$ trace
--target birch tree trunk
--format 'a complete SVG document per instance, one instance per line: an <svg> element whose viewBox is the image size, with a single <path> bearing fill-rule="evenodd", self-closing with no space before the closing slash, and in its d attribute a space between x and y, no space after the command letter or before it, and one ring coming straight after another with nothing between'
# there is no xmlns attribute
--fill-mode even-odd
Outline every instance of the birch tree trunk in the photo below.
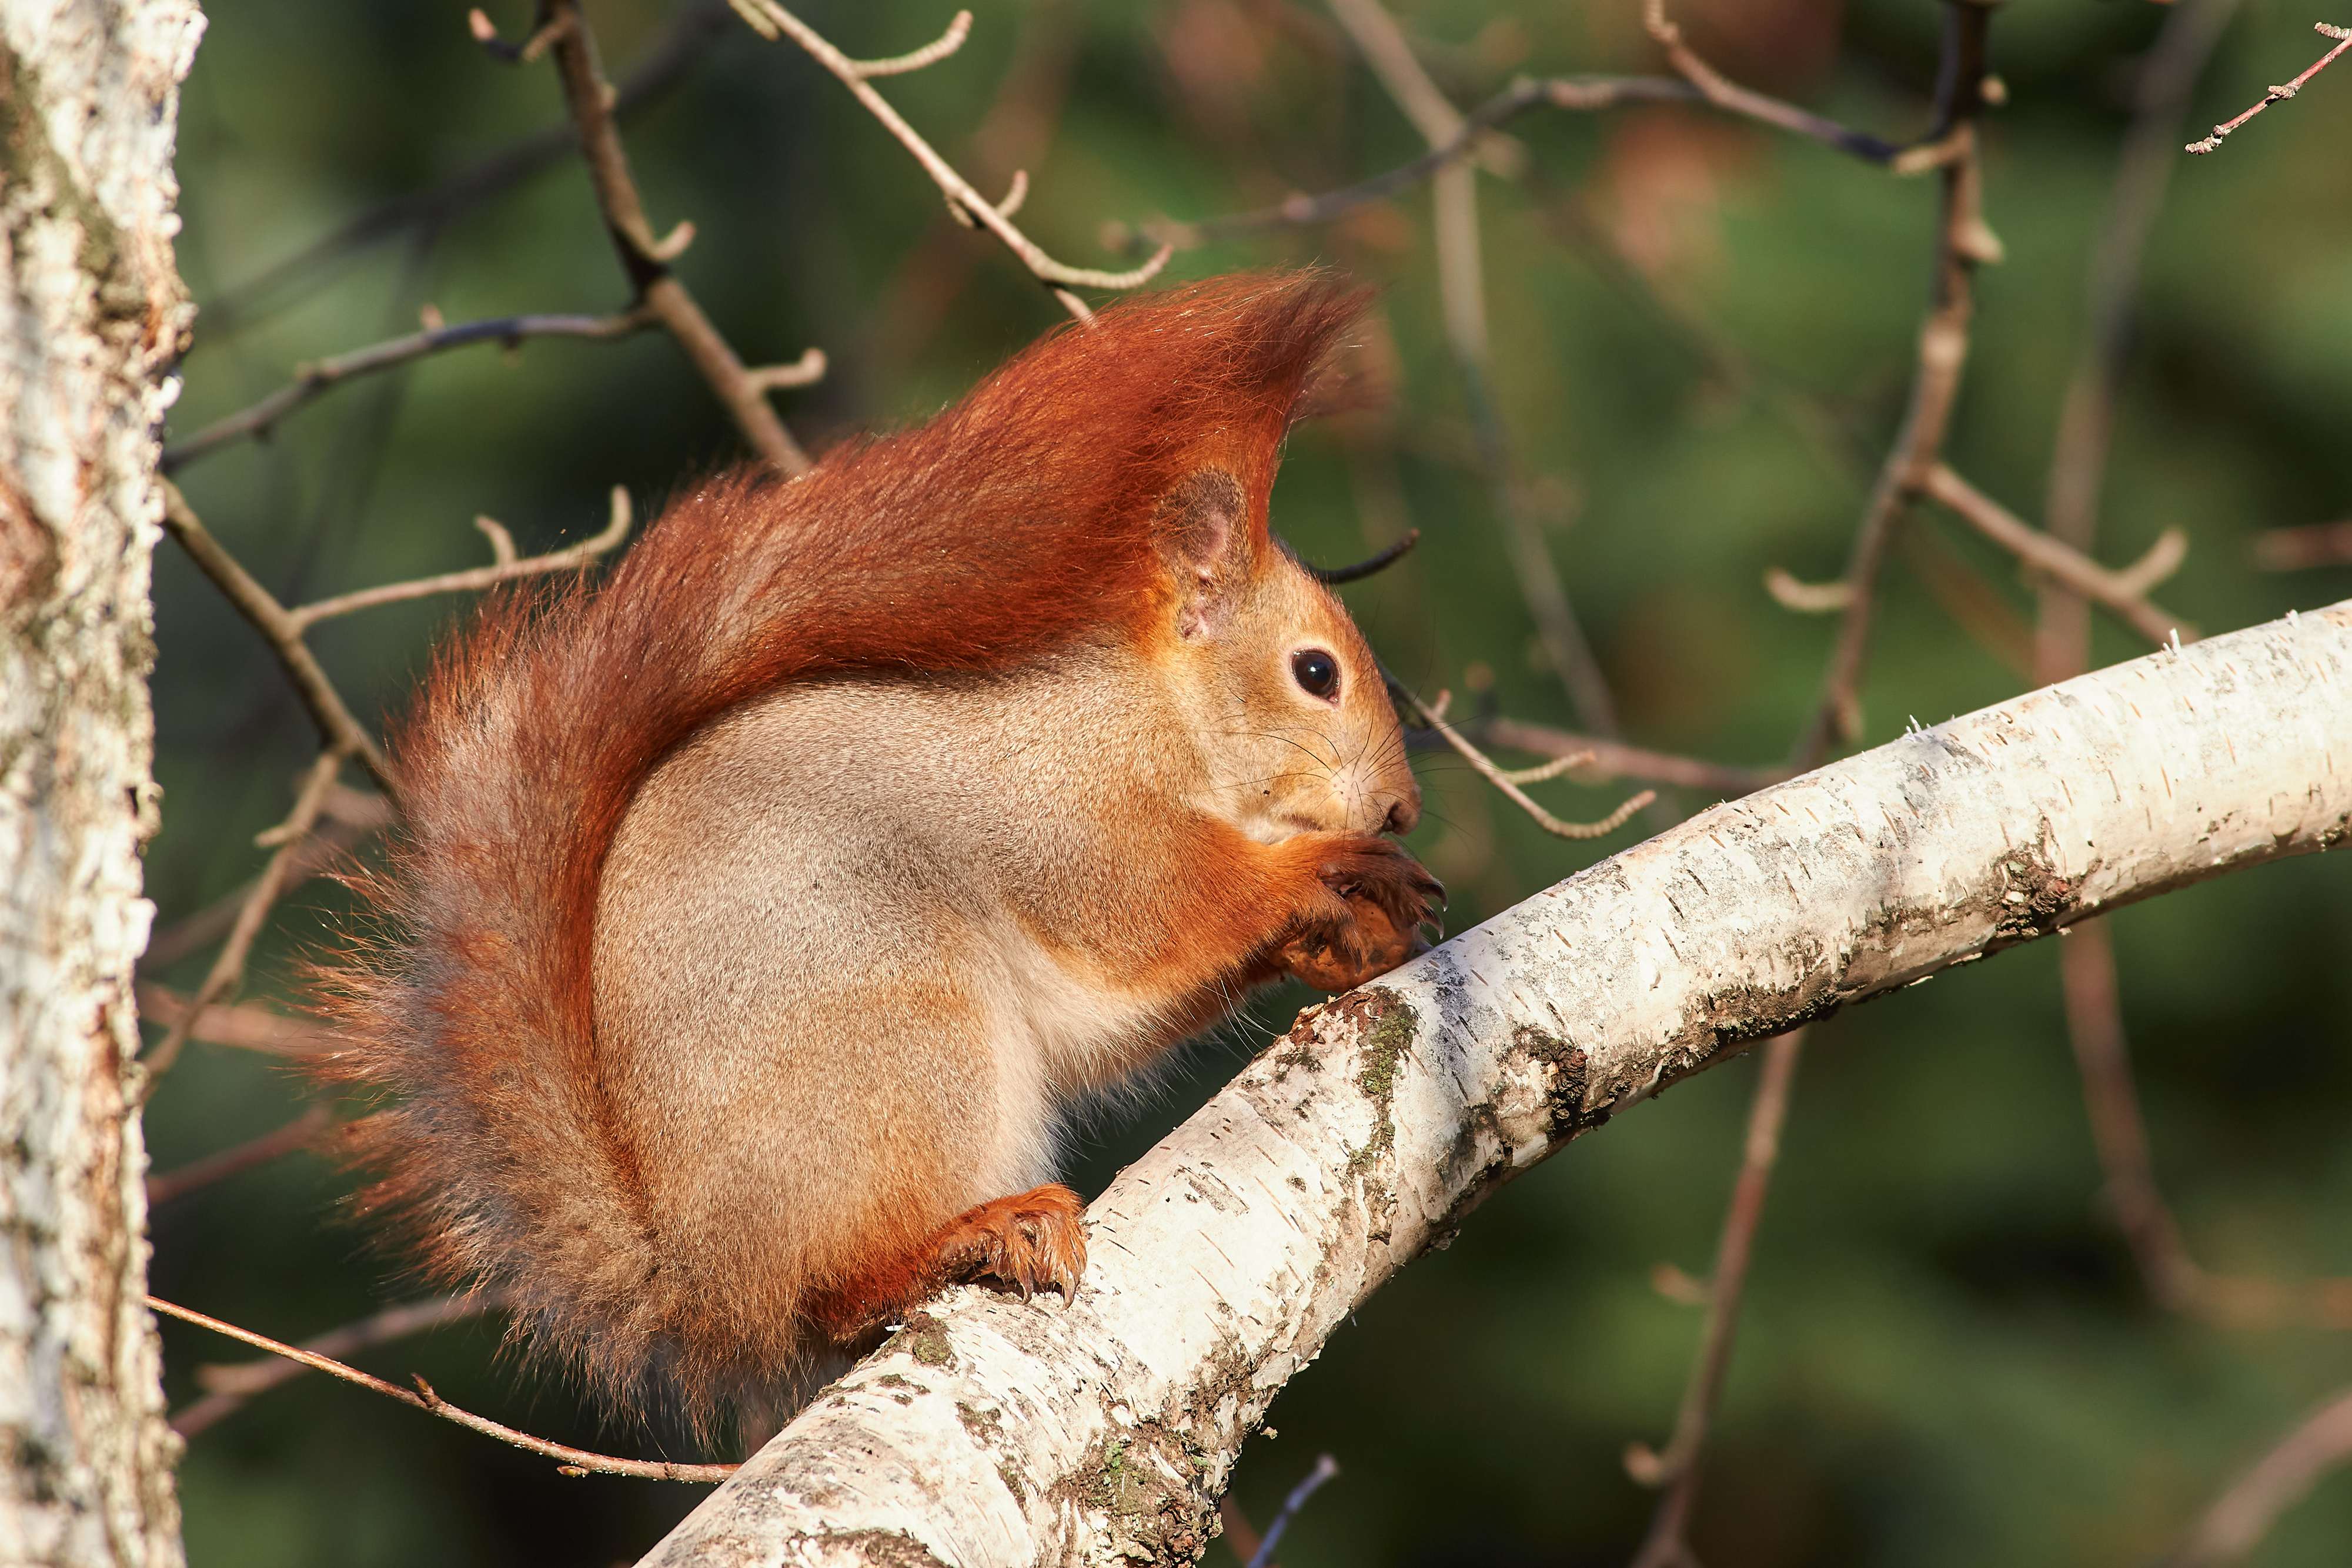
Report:
<svg viewBox="0 0 2352 1568"><path fill-rule="evenodd" d="M1238 1450L1276 1395L1351 1311L1407 1261L1444 1242L1487 1192L1662 1088L1767 1036L2128 903L2221 873L2352 839L2352 601L2123 664L1942 725L1708 812L1555 886L1369 988L1309 1010L1227 1089L1118 1179L1089 1211L1090 1271L1067 1311L959 1290L921 1312L713 1493L646 1561L670 1568L765 1564L998 1565L1183 1562L1200 1554Z"/></svg>
<svg viewBox="0 0 2352 1568"><path fill-rule="evenodd" d="M131 971L152 913L141 893L140 845L152 828L150 562L159 528L158 431L191 314L173 261L176 189L172 168L178 89L202 26L194 0L0 0L0 1559L13 1564L158 1565L180 1562L179 1516L170 1471L178 1446L163 1425L157 1342L145 1303L144 1154L136 1106Z"/></svg>

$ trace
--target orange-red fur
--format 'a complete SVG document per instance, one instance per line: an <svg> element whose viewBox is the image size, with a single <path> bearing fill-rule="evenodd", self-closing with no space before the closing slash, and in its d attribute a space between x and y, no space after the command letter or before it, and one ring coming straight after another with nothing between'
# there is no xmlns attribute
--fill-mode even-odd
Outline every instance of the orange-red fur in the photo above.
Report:
<svg viewBox="0 0 2352 1568"><path fill-rule="evenodd" d="M992 1271L1025 1286L1074 1280L1085 1248L1067 1189L1040 1188L915 1232L877 1210L870 1258L793 1299L708 1301L695 1320L654 1284L663 1264L640 1163L658 1156L625 1134L597 1040L589 969L601 870L632 797L656 765L710 721L763 693L842 673L943 674L1007 670L1089 638L1144 640L1165 632L1173 589L1151 533L1156 506L1186 474L1213 466L1240 480L1259 534L1280 446L1301 392L1360 302L1324 277L1227 278L1111 308L1092 325L1053 332L928 424L841 450L793 483L747 469L708 480L677 501L597 591L579 585L494 601L441 655L394 745L406 824L382 873L360 879L383 928L321 967L327 1004L348 1043L322 1071L386 1098L353 1132L354 1155L381 1173L363 1202L404 1217L427 1274L501 1292L533 1343L583 1370L609 1402L636 1409L665 1382L705 1419L740 1343L753 1358L796 1332L761 1314L798 1312L835 1335L851 1334L961 1271ZM1138 874L1138 899L1116 919L1042 935L1181 1006L1289 970L1342 979L1408 951L1431 884L1401 853L1386 864L1361 835L1312 834L1271 847L1212 824Z"/></svg>

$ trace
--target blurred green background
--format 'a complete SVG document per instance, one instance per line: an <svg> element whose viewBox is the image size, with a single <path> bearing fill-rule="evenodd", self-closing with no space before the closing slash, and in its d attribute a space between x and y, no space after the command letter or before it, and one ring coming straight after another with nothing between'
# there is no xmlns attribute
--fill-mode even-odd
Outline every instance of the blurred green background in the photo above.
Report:
<svg viewBox="0 0 2352 1568"><path fill-rule="evenodd" d="M2145 1563L2172 1542L2223 1479L2352 1374L2352 1333L2222 1332L2153 1308L2108 1219L2059 1009L2052 943L1828 1022L1804 1060L1694 1537L1706 1563ZM1686 106L1517 120L1531 178L1479 181L1496 391L1520 473L1636 740L1731 763L1777 763L1811 709L1834 625L1775 605L1761 574L1837 575L1866 480L1805 430L1816 409L1867 455L1892 432L1926 296L1934 188ZM1651 1287L1654 1265L1707 1270L1754 1071L1742 1062L1691 1082L1507 1190L1369 1305L1276 1403L1235 1490L1261 1526L1320 1450L1343 1465L1283 1544L1291 1565L1623 1563L1653 1506L1620 1455L1669 1428L1699 1319ZM183 104L181 266L202 308L175 436L270 392L300 362L447 318L622 308L625 291L575 158L488 198L408 203L349 245L317 243L561 121L551 69L498 64L468 39L462 5L422 0L222 0ZM2124 562L2178 524L2192 554L2160 598L2204 628L2229 628L2352 594L2352 570L2256 570L2255 534L2352 513L2352 66L2181 168L2150 246L2099 552ZM812 444L932 411L1057 317L1055 304L985 237L957 227L906 153L804 57L759 41L721 12L687 63L624 127L656 229L697 224L681 274L750 361L824 349L832 374L778 406ZM1111 266L1107 222L1223 213L1345 183L1412 157L1422 145L1320 7L1276 0L984 1L961 54L885 89L984 189L1029 171L1028 232L1071 263ZM732 429L666 337L469 349L349 386L179 477L218 536L289 601L481 560L480 512L539 549L595 531L615 483L648 515L683 477L739 453ZM2288 1278L2352 1270L2352 883L2333 858L2258 870L2116 917L2127 1020L2162 1178L2208 1265ZM1348 594L1373 641L1409 680L1519 718L1577 719L1537 652L1442 331L1425 189L1331 225L1179 256L1170 277L1312 258L1381 285L1392 405L1298 435L1276 494L1276 524L1312 560L1340 562L1418 525L1418 554ZM314 1377L262 1397L194 1441L181 1472L197 1564L611 1563L634 1559L701 1492L658 1483L586 1479ZM2037 517L2060 393L2082 340L2085 256L2114 173L2135 68L2168 11L2130 0L2032 0L1996 15L1992 58L2010 92L1987 131L1987 210L2008 259L1987 271L1951 456L1982 488ZM159 773L167 793L149 883L166 925L250 877L312 737L262 644L168 544L157 560ZM165 1204L154 1217L156 1291L286 1338L312 1334L409 1293L335 1211L344 1178L299 1155ZM1740 78L1898 140L1925 129L1940 16L1927 0L1716 0L1678 8L1697 45ZM1399 10L1439 81L1465 105L1522 73L1654 70L1634 0L1502 0ZM1866 741L2000 699L2024 685L1897 557L1864 695ZM1430 817L1414 840L1469 925L1609 852L1547 839L1448 760L1426 758ZM551 1437L627 1448L475 1323L365 1354L363 1364ZM160 1087L149 1120L163 1172L290 1120L303 1094L269 1059L200 1043ZM315 646L364 717L395 707L460 601L437 600L327 623ZM2191 98L2192 127L2227 117L2318 55L2312 14L2272 2L2244 5ZM1089 1191L1187 1112L1306 998L1277 992L1208 1044L1145 1110L1090 1137ZM2334 1475L2262 1547L2270 1568L2352 1561L2352 1476ZM852 54L894 54L936 36L952 7L826 3L803 13ZM591 0L614 77L675 39L688 0ZM247 997L286 1006L291 959L337 904L313 882L270 925ZM1914 525L2030 615L2015 567L1937 516ZM173 1400L236 1346L167 1324ZM1619 794L1541 785L1556 810L1597 817ZM206 953L152 977L193 989ZM2102 623L2101 663L2139 651Z"/></svg>

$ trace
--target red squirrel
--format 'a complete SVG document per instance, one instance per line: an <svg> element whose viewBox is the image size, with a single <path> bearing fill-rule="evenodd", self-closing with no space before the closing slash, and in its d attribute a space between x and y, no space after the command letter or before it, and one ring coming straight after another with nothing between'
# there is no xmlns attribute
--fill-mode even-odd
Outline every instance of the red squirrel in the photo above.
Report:
<svg viewBox="0 0 2352 1568"><path fill-rule="evenodd" d="M1414 954L1444 892L1391 836L1414 826L1420 798L1377 663L1337 599L1268 532L1268 497L1286 430L1362 299L1322 273L1233 277L1129 301L1047 335L924 425L843 447L797 480L747 469L701 483L675 502L596 590L578 583L491 601L437 658L393 747L406 821L383 867L356 878L377 927L321 965L325 1005L342 1044L320 1071L384 1102L352 1127L353 1155L379 1175L362 1207L400 1215L425 1274L497 1294L530 1347L572 1366L615 1412L674 1408L704 1436L729 1412L757 1431L921 1299L957 1280L1073 1294L1086 1260L1079 1198L1052 1180L1064 1119L1282 975L1343 990Z"/></svg>

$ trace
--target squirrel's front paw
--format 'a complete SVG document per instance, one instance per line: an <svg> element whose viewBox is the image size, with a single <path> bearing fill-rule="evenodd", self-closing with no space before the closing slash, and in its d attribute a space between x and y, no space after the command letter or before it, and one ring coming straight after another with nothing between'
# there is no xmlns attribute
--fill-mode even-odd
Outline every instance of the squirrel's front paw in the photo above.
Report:
<svg viewBox="0 0 2352 1568"><path fill-rule="evenodd" d="M940 1239L939 1258L949 1279L992 1282L1018 1291L1025 1301L1043 1287L1056 1290L1066 1303L1073 1300L1087 1256L1082 1202L1072 1189L1055 1183L979 1205L958 1218Z"/></svg>
<svg viewBox="0 0 2352 1568"><path fill-rule="evenodd" d="M1318 879L1336 901L1328 917L1312 922L1278 950L1276 959L1285 972L1318 989L1336 992L1352 988L1429 949L1421 927L1434 924L1445 896L1443 885L1394 841L1369 836L1351 836L1333 842L1318 866Z"/></svg>

